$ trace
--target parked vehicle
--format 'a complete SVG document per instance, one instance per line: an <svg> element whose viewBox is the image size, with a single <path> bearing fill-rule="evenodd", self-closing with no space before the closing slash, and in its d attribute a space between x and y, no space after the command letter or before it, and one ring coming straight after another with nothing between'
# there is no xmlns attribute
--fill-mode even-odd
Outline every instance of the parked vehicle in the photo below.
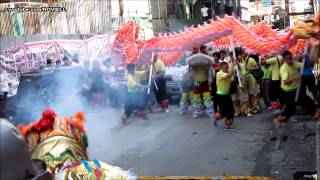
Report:
<svg viewBox="0 0 320 180"><path fill-rule="evenodd" d="M172 104L175 104L179 102L181 97L181 90L180 83L181 85L182 76L186 71L188 67L186 64L185 57L183 57L175 66L169 67L166 68L165 79L166 77L166 84L167 94L168 98Z"/></svg>

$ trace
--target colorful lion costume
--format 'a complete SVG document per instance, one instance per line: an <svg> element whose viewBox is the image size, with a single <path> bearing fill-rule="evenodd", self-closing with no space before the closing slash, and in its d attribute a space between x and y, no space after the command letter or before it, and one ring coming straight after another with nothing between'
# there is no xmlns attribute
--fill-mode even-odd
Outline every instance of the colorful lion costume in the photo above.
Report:
<svg viewBox="0 0 320 180"><path fill-rule="evenodd" d="M191 56L187 58L187 61L189 65L192 69L193 83L193 88L192 103L194 107L193 117L196 118L200 117L202 112L201 103L201 95L203 98L203 102L206 108L206 113L207 111L208 116L212 118L214 113L212 97L211 96L210 89L210 85L212 81L212 71L210 71L210 68L213 60L211 57L201 53L199 53Z"/></svg>
<svg viewBox="0 0 320 180"><path fill-rule="evenodd" d="M85 115L81 112L76 113L73 117L60 117L51 109L47 109L42 113L42 117L39 121L31 123L27 126L19 125L18 128L26 139L28 144L29 151L33 159L41 159L46 163L50 172L54 175L56 179L72 179L74 180L79 179L100 180L107 179L122 180L129 179L127 173L118 168L96 160L88 160L87 150L88 144L87 135L84 126Z"/></svg>

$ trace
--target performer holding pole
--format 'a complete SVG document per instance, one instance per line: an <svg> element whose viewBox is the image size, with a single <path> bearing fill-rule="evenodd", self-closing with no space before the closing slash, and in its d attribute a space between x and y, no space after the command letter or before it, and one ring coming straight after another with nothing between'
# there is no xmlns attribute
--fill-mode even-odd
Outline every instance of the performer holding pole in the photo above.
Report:
<svg viewBox="0 0 320 180"><path fill-rule="evenodd" d="M124 109L124 113L121 117L122 122L125 123L130 116L134 111L134 110L138 110L137 114L141 117L141 118L146 119L146 114L145 110L146 106L144 99L144 92L143 88L148 88L140 83L141 76L145 76L145 71L137 71L134 64L128 64L127 67L128 74L127 87L127 92L125 105Z"/></svg>
<svg viewBox="0 0 320 180"><path fill-rule="evenodd" d="M157 54L154 54L152 66L153 66L152 71L152 79L154 82L154 89L155 87L156 91L154 91L156 98L157 102L160 104L161 108L161 110L165 112L165 113L169 113L169 101L166 96L167 96L166 91L166 80L164 76L165 72L165 67L164 63L160 60L158 58Z"/></svg>
<svg viewBox="0 0 320 180"><path fill-rule="evenodd" d="M303 64L295 61L293 59L291 52L287 51L283 52L284 63L280 69L281 84L283 103L285 108L283 112L276 120L276 124L278 128L277 128L279 132L279 136L273 138L282 138L278 140L285 140L288 138L282 135L284 127L289 118L295 114L296 104L294 97L297 98L296 94L298 90L299 82L300 77L301 79L301 74L298 73L298 69L303 68ZM312 99L305 94L299 94L297 101L304 109L305 107L308 114L313 115L316 110L316 106Z"/></svg>

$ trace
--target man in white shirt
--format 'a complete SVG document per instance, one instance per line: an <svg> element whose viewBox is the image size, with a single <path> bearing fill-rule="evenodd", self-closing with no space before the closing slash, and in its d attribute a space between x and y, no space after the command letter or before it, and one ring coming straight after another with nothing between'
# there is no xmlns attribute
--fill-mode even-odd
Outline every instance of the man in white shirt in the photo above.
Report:
<svg viewBox="0 0 320 180"><path fill-rule="evenodd" d="M202 17L202 21L205 22L209 19L208 11L209 9L204 5L202 5L201 12Z"/></svg>

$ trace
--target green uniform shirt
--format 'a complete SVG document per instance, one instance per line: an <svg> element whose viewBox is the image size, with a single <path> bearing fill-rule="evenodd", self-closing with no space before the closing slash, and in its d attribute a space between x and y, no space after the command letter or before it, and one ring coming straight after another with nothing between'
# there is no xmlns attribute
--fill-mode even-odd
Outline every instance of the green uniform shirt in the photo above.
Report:
<svg viewBox="0 0 320 180"><path fill-rule="evenodd" d="M270 66L267 68L266 68L262 66L263 75L263 79L270 79L271 73L271 67Z"/></svg>
<svg viewBox="0 0 320 180"><path fill-rule="evenodd" d="M221 95L225 95L229 94L230 86L230 77L227 76L227 73L224 72L220 70L217 74L216 77L217 93L217 94Z"/></svg>

